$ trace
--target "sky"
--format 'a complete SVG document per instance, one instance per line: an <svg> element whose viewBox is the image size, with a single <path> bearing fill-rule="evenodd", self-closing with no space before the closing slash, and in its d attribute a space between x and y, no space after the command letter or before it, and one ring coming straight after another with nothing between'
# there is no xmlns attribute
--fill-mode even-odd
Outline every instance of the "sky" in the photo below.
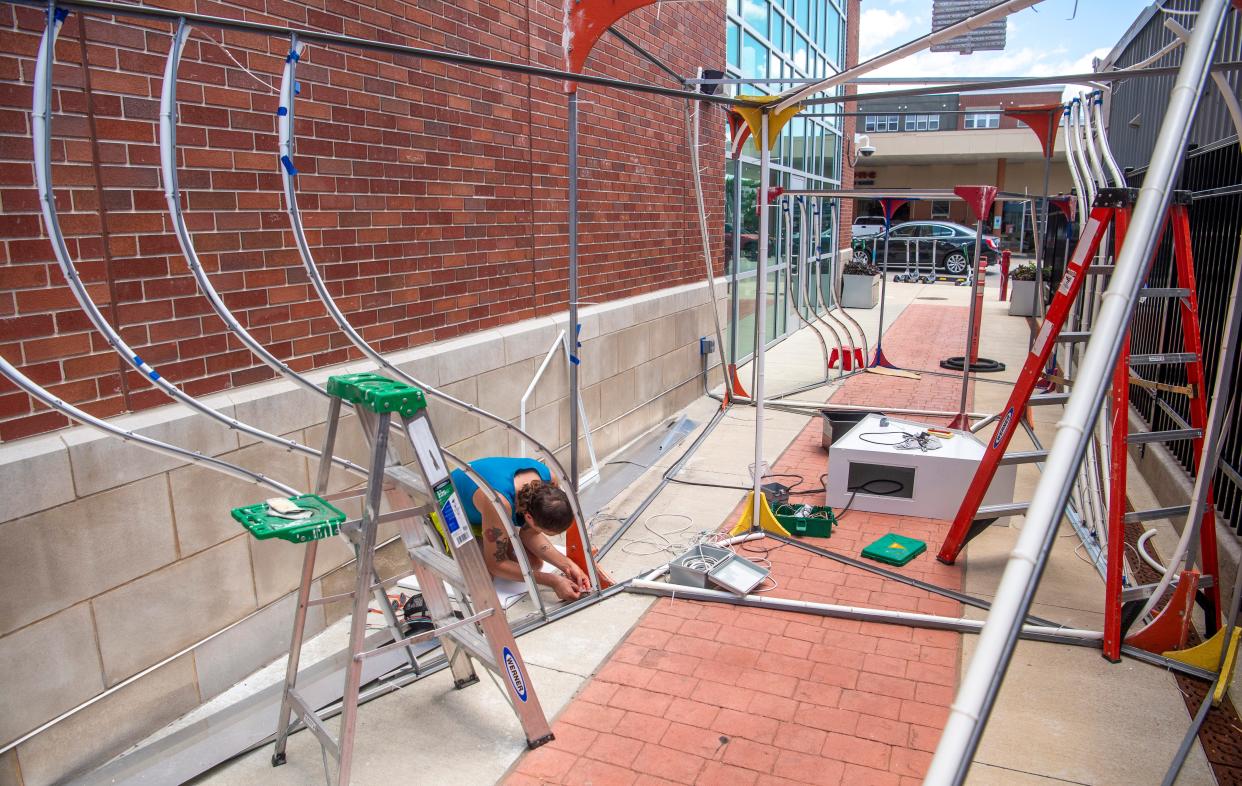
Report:
<svg viewBox="0 0 1242 786"><path fill-rule="evenodd" d="M970 55L922 52L874 72L867 76L1033 76L1090 72L1092 59L1106 55L1150 0L1046 0L1009 17L1005 51L976 52ZM860 61L869 58L930 32L932 0L862 0L860 23ZM880 86L861 86L862 91L886 89Z"/></svg>

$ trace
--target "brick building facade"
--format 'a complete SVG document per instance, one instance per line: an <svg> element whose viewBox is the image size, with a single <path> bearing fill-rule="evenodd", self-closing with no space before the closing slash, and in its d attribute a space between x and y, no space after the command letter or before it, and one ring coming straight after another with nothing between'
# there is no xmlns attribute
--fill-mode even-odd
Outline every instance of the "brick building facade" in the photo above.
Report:
<svg viewBox="0 0 1242 786"><path fill-rule="evenodd" d="M566 102L558 81L312 45L300 63L296 158L300 203L317 260L339 302L367 339L386 352L508 324L567 307ZM232 338L195 288L170 227L158 172L158 97L170 26L69 16L56 50L53 153L57 199L69 245L95 300L132 346L165 376L196 396L263 380L274 374ZM275 90L288 41L206 29L192 32L179 73L179 173L189 227L211 278L243 325L298 371L334 364L359 356L330 323L305 279L282 208L276 153ZM92 330L65 285L40 221L30 156L30 83L44 15L37 10L5 5L0 14L0 312L3 355L52 392L100 417L161 405L167 399L128 370ZM581 300L605 301L693 281L702 275L680 100L584 86L581 119ZM317 29L552 67L561 66L561 9L553 2L415 3L384 5L335 1L317 6L270 0L226 4L203 1L179 4L188 11ZM637 12L618 27L683 75L724 59L721 7L697 3ZM0 382L0 439L10 440L67 425L5 382ZM667 78L606 35L587 64L590 72L666 84ZM704 182L713 227L721 225L720 173L709 168ZM723 112L703 112L703 139L721 139Z"/></svg>

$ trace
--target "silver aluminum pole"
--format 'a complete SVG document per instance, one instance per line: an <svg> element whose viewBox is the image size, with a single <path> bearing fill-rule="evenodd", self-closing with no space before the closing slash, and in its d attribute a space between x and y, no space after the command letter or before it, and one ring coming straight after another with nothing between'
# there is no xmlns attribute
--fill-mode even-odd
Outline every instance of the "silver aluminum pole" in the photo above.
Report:
<svg viewBox="0 0 1242 786"><path fill-rule="evenodd" d="M983 229L985 217L981 215L977 219L975 252L971 275L970 302L965 350L963 359L962 382L958 416L965 419L965 423L952 425L969 430L969 419L966 415L971 366L971 351L975 333L975 319L978 307L978 291L981 286L982 270L980 269L981 251L983 243ZM1040 282L1037 281L1037 298L1042 294L1039 288Z"/></svg>
<svg viewBox="0 0 1242 786"><path fill-rule="evenodd" d="M741 214L742 196L742 162L739 155L734 161L733 222L732 253L733 264L730 272L731 284L731 321L729 363L736 366L738 360L738 331L740 318L738 304L738 288L740 283L742 218ZM726 379L726 386L731 383Z"/></svg>
<svg viewBox="0 0 1242 786"><path fill-rule="evenodd" d="M719 361L723 390L727 393L729 389L728 371L724 360L724 344L718 305L707 218L700 167L699 147L700 141L700 104L687 101L686 106L687 133L689 137L690 160L695 191L697 213L708 292L708 302L711 309L717 345L717 357Z"/></svg>
<svg viewBox="0 0 1242 786"><path fill-rule="evenodd" d="M1044 162L1041 221L1039 226L1043 228L1039 240L1035 247L1036 259L1036 285L1037 317L1043 319L1046 307L1043 286L1043 273L1046 260L1046 253L1044 249L1047 235L1049 216L1049 199L1051 166L1053 154L1055 147L1056 122L1053 113L1049 111L1049 118L1051 149ZM1020 249L1022 236L1024 233L1025 211L1022 211L1023 225L1020 235Z"/></svg>
<svg viewBox="0 0 1242 786"><path fill-rule="evenodd" d="M1207 76L1215 40L1224 17L1227 0L1204 0L1171 93L1144 183L1134 207L1130 227L1084 357L1017 542L1005 570L974 655L958 691L924 783L936 786L963 783L1014 649L1021 624L1031 604L1076 473L1108 389L1128 323L1152 253L1157 244L1173 186L1180 168L1191 125Z"/></svg>
<svg viewBox="0 0 1242 786"><path fill-rule="evenodd" d="M575 89L568 97L568 237L568 284L569 340L572 351L569 366L569 398L571 412L579 392L578 362L574 362L577 357L578 333L578 122L578 94ZM579 423L577 417L569 417L569 482L575 494L579 489L578 442Z"/></svg>
<svg viewBox="0 0 1242 786"><path fill-rule="evenodd" d="M761 113L760 140L759 233L759 243L756 274L756 304L755 308L757 333L754 355L755 384L752 392L755 411L754 463L752 500L752 528L758 528L760 524L763 449L764 396L764 372L766 325L766 308L765 297L768 249L769 222L768 187L770 172L769 127L769 115L766 110Z"/></svg>

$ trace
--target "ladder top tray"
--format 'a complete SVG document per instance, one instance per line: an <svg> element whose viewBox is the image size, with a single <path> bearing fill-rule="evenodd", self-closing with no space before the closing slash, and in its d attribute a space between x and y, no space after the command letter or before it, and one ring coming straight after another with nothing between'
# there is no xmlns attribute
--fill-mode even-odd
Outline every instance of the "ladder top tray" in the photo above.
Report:
<svg viewBox="0 0 1242 786"><path fill-rule="evenodd" d="M295 543L302 543L331 537L337 534L346 517L344 513L322 498L312 493L288 498L301 509L315 511L310 517L296 520L281 517L270 512L265 502L233 509L230 514L258 540L276 538Z"/></svg>
<svg viewBox="0 0 1242 786"><path fill-rule="evenodd" d="M408 419L427 407L423 390L406 383L393 380L374 372L329 376L327 392L332 395L379 414L396 413Z"/></svg>

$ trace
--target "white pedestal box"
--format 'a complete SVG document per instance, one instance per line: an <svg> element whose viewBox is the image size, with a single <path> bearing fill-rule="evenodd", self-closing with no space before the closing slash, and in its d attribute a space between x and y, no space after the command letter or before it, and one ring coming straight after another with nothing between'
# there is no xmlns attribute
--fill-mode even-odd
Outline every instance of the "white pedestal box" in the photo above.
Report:
<svg viewBox="0 0 1242 786"><path fill-rule="evenodd" d="M893 446L906 434L918 434L930 427L924 424L888 417L886 426L881 426L882 416L871 413L829 448L826 503L838 512L853 500L849 510L855 510L947 520L954 519L985 450L984 443L968 431L953 430L952 438L940 438L940 449L924 452L920 449L898 450ZM1016 465L1001 465L998 470L982 504L1003 504L1013 502ZM850 491L870 482L871 488Z"/></svg>

